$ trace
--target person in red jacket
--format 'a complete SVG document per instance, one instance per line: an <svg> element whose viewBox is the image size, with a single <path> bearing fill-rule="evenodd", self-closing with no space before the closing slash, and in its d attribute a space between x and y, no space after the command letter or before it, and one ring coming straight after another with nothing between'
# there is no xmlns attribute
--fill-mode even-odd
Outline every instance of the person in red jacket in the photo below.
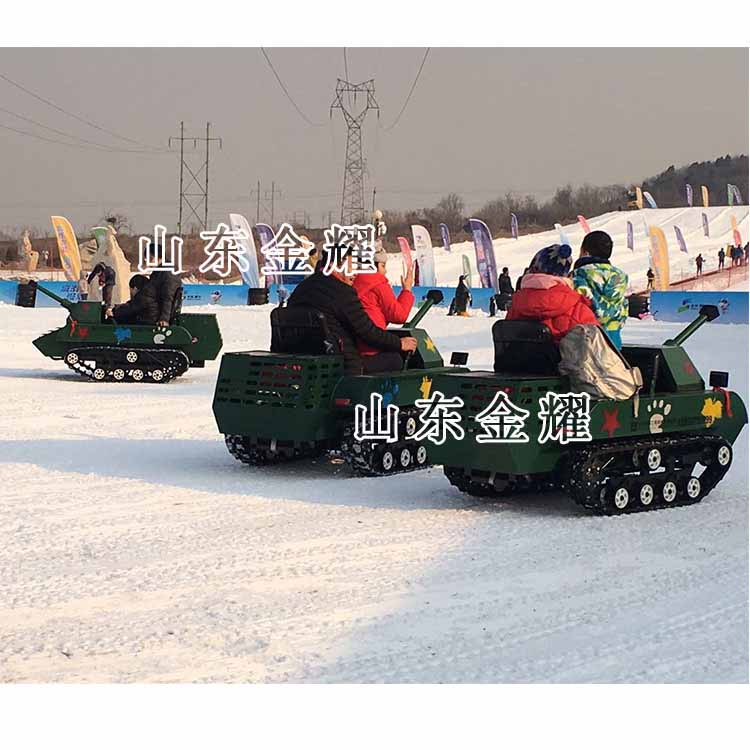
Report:
<svg viewBox="0 0 750 750"><path fill-rule="evenodd" d="M401 279L402 292L396 297L386 277L387 252L381 248L374 253L374 259L377 271L369 273L360 273L355 276L354 286L365 312L375 326L384 329L391 323L401 324L407 321L415 300L412 290L414 283L414 271L410 269ZM401 370L402 360L398 353L380 352L362 341L358 341L358 350L363 362L364 371Z"/></svg>
<svg viewBox="0 0 750 750"><path fill-rule="evenodd" d="M535 255L527 272L522 278L520 289L514 294L506 320L536 320L545 324L550 330L557 344L575 325L582 324L598 325L597 319L592 309L590 301L573 288L572 281L568 276L572 263L572 251L570 246L564 244L545 247Z"/></svg>

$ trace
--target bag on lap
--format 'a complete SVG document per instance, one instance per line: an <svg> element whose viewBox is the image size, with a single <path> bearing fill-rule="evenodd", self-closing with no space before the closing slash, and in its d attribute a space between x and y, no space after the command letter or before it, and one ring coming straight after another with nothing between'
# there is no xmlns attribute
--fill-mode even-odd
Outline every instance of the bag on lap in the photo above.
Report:
<svg viewBox="0 0 750 750"><path fill-rule="evenodd" d="M643 384L639 368L630 366L619 351L614 346L600 327L592 325L575 325L561 340L559 346L561 358L559 365L560 373L569 377L571 390L575 392L584 392L598 398L618 400L626 400L637 394Z"/></svg>

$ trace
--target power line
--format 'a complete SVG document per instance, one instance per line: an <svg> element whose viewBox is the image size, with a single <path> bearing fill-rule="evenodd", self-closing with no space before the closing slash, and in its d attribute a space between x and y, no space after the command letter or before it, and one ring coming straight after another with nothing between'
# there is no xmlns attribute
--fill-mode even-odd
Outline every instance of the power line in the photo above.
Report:
<svg viewBox="0 0 750 750"><path fill-rule="evenodd" d="M415 89L430 51L429 46L426 50L415 78L404 103L398 115L392 125L383 129L386 131L392 130L398 123L405 111L412 95Z"/></svg>
<svg viewBox="0 0 750 750"><path fill-rule="evenodd" d="M310 120L298 106L290 94L273 65L268 55L262 46L260 50L283 91L298 114L310 125L314 127L322 127L327 123L316 123Z"/></svg>
<svg viewBox="0 0 750 750"><path fill-rule="evenodd" d="M159 151L164 149L158 149L152 146L116 133L105 128L63 108L30 90L2 73L0 73L0 78L19 89L30 96L65 114L98 130L116 138L144 147L147 149Z"/></svg>
<svg viewBox="0 0 750 750"><path fill-rule="evenodd" d="M7 109L0 107L0 111L41 128L75 141L79 141L83 144L89 144L90 150L97 150L120 153L154 153L150 151L130 149L123 149L112 147L85 139L56 129L52 127ZM37 137L35 134L11 128L7 128L22 134ZM51 142L61 143L64 145L77 145L51 139L47 139Z"/></svg>

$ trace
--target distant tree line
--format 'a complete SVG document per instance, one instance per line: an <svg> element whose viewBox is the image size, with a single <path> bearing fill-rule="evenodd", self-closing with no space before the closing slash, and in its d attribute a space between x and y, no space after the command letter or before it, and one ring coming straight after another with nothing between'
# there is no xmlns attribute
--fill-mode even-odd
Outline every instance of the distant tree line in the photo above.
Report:
<svg viewBox="0 0 750 750"><path fill-rule="evenodd" d="M509 236L511 229L511 212L517 215L520 230L526 233L550 229L557 223L565 224L575 222L579 214L589 217L608 212L626 209L631 186L622 185L594 186L587 184L577 187L568 184L557 189L552 198L541 202L532 195L521 196L510 192L489 201L470 215L486 222L494 236ZM700 205L700 185L708 186L712 205L723 205L727 202L726 184L730 183L738 186L744 202L748 201L748 155L733 156L727 155L714 161L698 162L677 169L672 165L662 173L641 182L643 189L651 193L659 207L677 207L686 205L685 183L692 184L694 192L694 205ZM469 238L462 228L469 217L463 198L454 192L440 199L432 208L387 212L388 233L392 245L399 234L411 239L410 225L422 224L429 230L435 243L440 243L438 224L445 222L456 242Z"/></svg>

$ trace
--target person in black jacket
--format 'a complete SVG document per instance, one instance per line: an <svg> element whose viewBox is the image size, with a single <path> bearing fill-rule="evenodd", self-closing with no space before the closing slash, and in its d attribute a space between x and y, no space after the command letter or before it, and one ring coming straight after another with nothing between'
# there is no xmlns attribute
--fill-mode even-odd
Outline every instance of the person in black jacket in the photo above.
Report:
<svg viewBox="0 0 750 750"><path fill-rule="evenodd" d="M134 324L156 324L159 313L155 290L151 288L149 278L144 275L136 274L130 279L129 284L131 298L129 302L117 305L106 316L113 317L116 323L121 324L127 323Z"/></svg>
<svg viewBox="0 0 750 750"><path fill-rule="evenodd" d="M182 289L182 282L180 277L167 268L162 269L154 266L163 255L158 244L151 240L148 251L149 259L149 266L154 269L150 276L150 285L155 294L158 308L157 324L162 327L169 327L173 308L178 291Z"/></svg>
<svg viewBox="0 0 750 750"><path fill-rule="evenodd" d="M349 256L345 273L335 270L328 275L323 272L324 263L312 274L299 283L288 299L287 306L291 308L296 306L312 308L322 313L332 336L339 341L346 372L352 374L383 372L401 369L403 362L400 352L413 352L418 344L413 337L402 337L374 325L364 310L353 285L352 260ZM366 358L367 366L365 370L356 345L357 338L380 351Z"/></svg>
<svg viewBox="0 0 750 750"><path fill-rule="evenodd" d="M509 274L509 269L505 266L498 278L498 294L508 294L512 295L514 291L513 283Z"/></svg>
<svg viewBox="0 0 750 750"><path fill-rule="evenodd" d="M88 276L87 281L90 285L94 278L98 276L98 282L102 289L102 299L104 306L109 310L112 306L112 300L113 292L116 281L116 274L114 269L105 263L100 262L96 264Z"/></svg>

